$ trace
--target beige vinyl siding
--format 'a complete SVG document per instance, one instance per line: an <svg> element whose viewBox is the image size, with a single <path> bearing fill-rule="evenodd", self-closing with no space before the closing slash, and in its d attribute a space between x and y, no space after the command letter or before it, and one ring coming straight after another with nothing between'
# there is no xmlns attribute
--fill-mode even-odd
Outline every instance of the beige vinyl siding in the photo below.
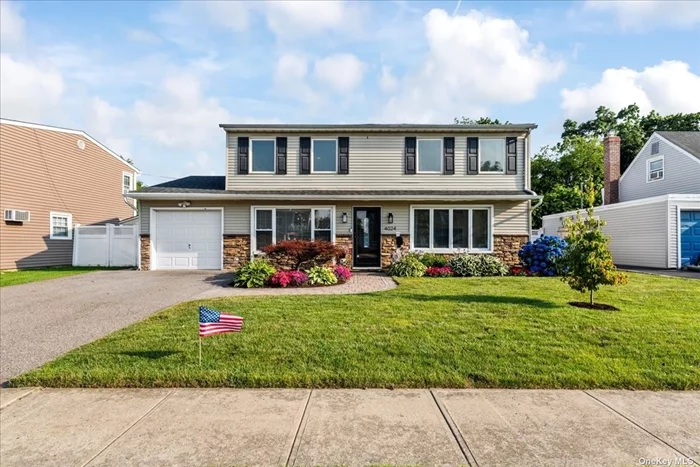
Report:
<svg viewBox="0 0 700 467"><path fill-rule="evenodd" d="M305 134L287 136L287 175L249 173L245 175L238 175L237 140L238 136L247 136L253 139L271 139L279 135L274 133L254 135L227 133L227 149L228 157L227 190L242 189L248 190L293 189L306 190L311 189L366 190L407 190L411 189L438 190L452 189L457 190L522 190L525 186L525 134L515 133L506 133L497 136L504 138L510 136L518 137L517 152L517 175L492 174L466 175L466 136L449 134L431 135L384 134L322 135ZM446 136L455 136L455 175L431 174L404 175L404 149L406 136L415 136L419 139L441 139ZM349 174L299 174L299 136L324 139L349 136ZM493 139L494 135L475 135Z"/></svg>
<svg viewBox="0 0 700 467"><path fill-rule="evenodd" d="M652 136L626 171L620 182L620 202L670 194L700 194L700 161L696 158L683 153L675 146L656 136ZM660 156L664 156L664 179L647 183L647 161ZM651 150L654 141L659 141L659 153L652 155Z"/></svg>
<svg viewBox="0 0 700 467"><path fill-rule="evenodd" d="M254 201L236 202L226 201L218 203L214 202L192 201L191 208L202 207L224 207L224 234L251 234L251 206L272 206L276 207L305 206L335 206L336 224L336 235L349 235L352 224L352 206L363 207L382 207L382 234L394 234L398 232L409 235L409 220L410 206L422 204L435 205L494 205L494 235L514 234L527 235L529 214L527 202L514 202L448 203L384 202L374 203L354 202L350 203L345 201L340 202L319 200L298 202L290 201L278 201L264 200L259 202ZM141 234L150 234L150 207L177 207L177 201L143 201L141 213ZM384 230L388 225L387 217L390 212L394 215L394 225L396 231ZM342 224L342 212L348 213L348 224Z"/></svg>
<svg viewBox="0 0 700 467"><path fill-rule="evenodd" d="M38 129L2 123L0 127L0 210L18 209L31 211L30 221L23 224L13 224L0 220L0 269L9 269L67 265L72 263L72 240L50 240L50 211L71 214L73 226L77 224L87 225L118 221L135 215L133 210L124 203L122 196L122 172L129 172L136 179L133 169L81 135L44 129ZM81 150L76 146L79 139L85 143L85 149Z"/></svg>
<svg viewBox="0 0 700 467"><path fill-rule="evenodd" d="M668 201L663 199L657 202L626 206L617 206L596 210L594 215L607 222L602 231L611 238L610 247L614 262L618 265L634 266L656 268L669 268ZM560 227L562 221L559 215L544 216L543 223L545 234L550 235L561 235Z"/></svg>

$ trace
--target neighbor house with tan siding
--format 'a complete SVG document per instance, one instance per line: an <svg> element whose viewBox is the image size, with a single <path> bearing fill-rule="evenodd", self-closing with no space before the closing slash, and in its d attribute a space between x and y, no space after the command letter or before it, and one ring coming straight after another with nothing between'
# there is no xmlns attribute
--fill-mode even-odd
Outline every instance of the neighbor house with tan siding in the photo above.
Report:
<svg viewBox="0 0 700 467"><path fill-rule="evenodd" d="M539 197L530 190L530 134L536 124L485 125L360 125L221 125L225 135L226 155L225 176L193 176L153 186L132 194L141 201L141 268L146 269L233 269L259 255L264 245L288 239L326 239L346 247L350 252L347 260L355 269L388 267L399 236L403 241L403 249L448 254L459 252L494 254L511 264L517 262L517 250L529 239L531 202Z"/></svg>
<svg viewBox="0 0 700 467"><path fill-rule="evenodd" d="M73 226L112 223L134 216L135 212L122 195L134 189L139 170L124 159L82 131L1 119L0 124L0 212L4 213L0 225L0 270L72 265Z"/></svg>

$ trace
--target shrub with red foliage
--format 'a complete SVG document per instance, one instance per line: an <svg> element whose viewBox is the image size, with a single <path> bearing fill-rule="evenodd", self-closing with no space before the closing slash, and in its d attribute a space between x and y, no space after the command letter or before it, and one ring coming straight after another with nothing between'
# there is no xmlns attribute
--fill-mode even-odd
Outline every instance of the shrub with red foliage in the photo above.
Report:
<svg viewBox="0 0 700 467"><path fill-rule="evenodd" d="M512 266L510 270L511 275L516 276L530 276L534 275L531 271L521 266Z"/></svg>
<svg viewBox="0 0 700 467"><path fill-rule="evenodd" d="M308 280L307 274L301 271L279 271L272 275L270 280L271 284L275 286L284 287L290 286L296 287L304 285Z"/></svg>
<svg viewBox="0 0 700 467"><path fill-rule="evenodd" d="M437 267L433 266L435 267L430 267L426 269L425 275L431 277L453 277L453 269L449 266Z"/></svg>
<svg viewBox="0 0 700 467"><path fill-rule="evenodd" d="M271 255L287 256L293 260L295 270L299 270L304 264L311 263L317 264L345 257L346 253L345 249L328 241L311 240L287 240L266 246L262 249L266 254Z"/></svg>
<svg viewBox="0 0 700 467"><path fill-rule="evenodd" d="M341 265L336 265L334 268L334 273L337 278L339 282L345 282L351 278L352 277L352 273L348 267Z"/></svg>

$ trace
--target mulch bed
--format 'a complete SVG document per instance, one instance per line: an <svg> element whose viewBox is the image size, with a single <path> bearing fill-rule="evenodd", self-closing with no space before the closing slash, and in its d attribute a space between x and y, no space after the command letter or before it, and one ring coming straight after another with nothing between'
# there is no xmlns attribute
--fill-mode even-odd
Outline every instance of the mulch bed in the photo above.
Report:
<svg viewBox="0 0 700 467"><path fill-rule="evenodd" d="M605 311L620 311L620 309L614 306L605 304L597 303L591 304L587 302L579 302L576 301L572 302L568 302L570 305L581 308L591 309Z"/></svg>

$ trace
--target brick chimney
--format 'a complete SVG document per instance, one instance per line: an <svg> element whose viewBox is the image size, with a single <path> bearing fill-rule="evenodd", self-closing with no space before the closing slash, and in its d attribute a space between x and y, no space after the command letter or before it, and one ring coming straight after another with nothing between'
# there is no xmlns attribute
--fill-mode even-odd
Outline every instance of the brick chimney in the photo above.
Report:
<svg viewBox="0 0 700 467"><path fill-rule="evenodd" d="M620 152L621 138L611 133L603 140L604 150L604 205L619 203L619 190L620 168Z"/></svg>

